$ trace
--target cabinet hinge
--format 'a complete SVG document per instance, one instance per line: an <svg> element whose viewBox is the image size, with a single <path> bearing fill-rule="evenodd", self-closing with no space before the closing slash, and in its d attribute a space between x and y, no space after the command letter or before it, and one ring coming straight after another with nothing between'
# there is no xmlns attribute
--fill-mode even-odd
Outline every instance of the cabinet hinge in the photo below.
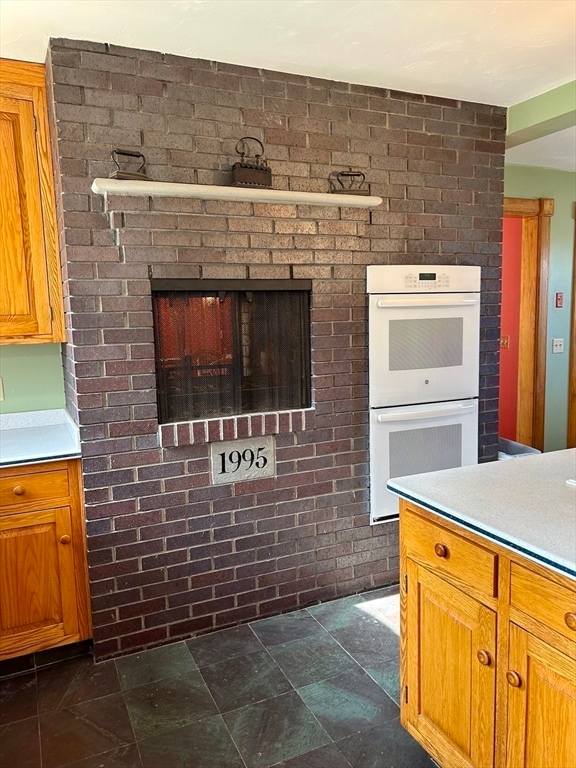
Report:
<svg viewBox="0 0 576 768"><path fill-rule="evenodd" d="M404 687L404 703L408 704L408 687L406 684Z"/></svg>
<svg viewBox="0 0 576 768"><path fill-rule="evenodd" d="M37 120L35 115L33 115L34 126L34 130L36 133L37 129Z"/></svg>
<svg viewBox="0 0 576 768"><path fill-rule="evenodd" d="M408 594L408 576L406 573L404 576L404 588L405 594Z"/></svg>

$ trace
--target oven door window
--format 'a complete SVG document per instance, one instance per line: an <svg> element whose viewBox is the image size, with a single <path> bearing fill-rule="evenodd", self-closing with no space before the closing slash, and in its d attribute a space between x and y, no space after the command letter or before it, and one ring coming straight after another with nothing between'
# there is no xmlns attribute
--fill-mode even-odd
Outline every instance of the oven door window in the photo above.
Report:
<svg viewBox="0 0 576 768"><path fill-rule="evenodd" d="M389 371L402 371L463 366L463 317L450 317L448 318L437 318L390 320L389 327Z"/></svg>

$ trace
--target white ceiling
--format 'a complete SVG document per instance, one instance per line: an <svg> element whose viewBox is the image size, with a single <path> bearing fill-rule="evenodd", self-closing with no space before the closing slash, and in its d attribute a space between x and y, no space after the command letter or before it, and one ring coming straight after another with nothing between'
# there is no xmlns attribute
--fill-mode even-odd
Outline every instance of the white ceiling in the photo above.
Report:
<svg viewBox="0 0 576 768"><path fill-rule="evenodd" d="M31 61L44 61L49 37L64 37L91 40L282 71L503 106L510 106L576 79L576 3L572 0L0 0L0 56ZM511 149L510 162L576 170L576 135L569 130Z"/></svg>

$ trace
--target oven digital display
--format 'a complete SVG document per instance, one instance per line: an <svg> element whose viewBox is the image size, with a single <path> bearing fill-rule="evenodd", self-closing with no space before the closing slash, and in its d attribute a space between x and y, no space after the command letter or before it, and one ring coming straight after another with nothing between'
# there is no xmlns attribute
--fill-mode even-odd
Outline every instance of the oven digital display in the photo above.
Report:
<svg viewBox="0 0 576 768"><path fill-rule="evenodd" d="M436 273L428 272L426 273L419 273L419 280L422 281L435 281L437 276L436 277Z"/></svg>

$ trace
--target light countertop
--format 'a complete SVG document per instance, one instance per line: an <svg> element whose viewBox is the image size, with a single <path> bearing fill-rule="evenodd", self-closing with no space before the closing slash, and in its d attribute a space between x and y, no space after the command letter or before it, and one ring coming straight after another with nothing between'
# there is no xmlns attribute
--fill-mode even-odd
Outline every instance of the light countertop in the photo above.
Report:
<svg viewBox="0 0 576 768"><path fill-rule="evenodd" d="M0 415L0 466L13 466L80 456L80 446L78 429L65 409L51 409L47 410L7 414Z"/></svg>
<svg viewBox="0 0 576 768"><path fill-rule="evenodd" d="M576 578L576 448L534 455L527 455L512 459L390 479L387 486L390 491L480 534L558 571Z"/></svg>

